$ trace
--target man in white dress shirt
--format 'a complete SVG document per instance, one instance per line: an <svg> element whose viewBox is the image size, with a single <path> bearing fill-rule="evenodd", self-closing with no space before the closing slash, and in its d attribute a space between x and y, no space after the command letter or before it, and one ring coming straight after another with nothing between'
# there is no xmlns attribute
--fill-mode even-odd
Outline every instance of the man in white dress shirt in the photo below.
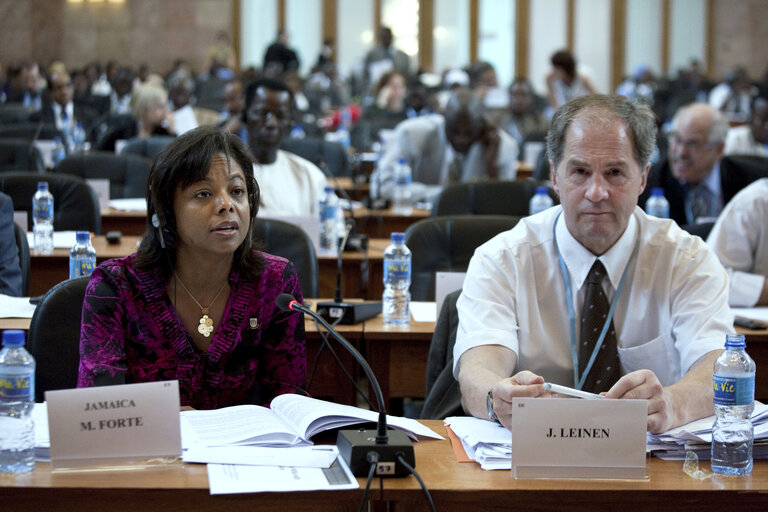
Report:
<svg viewBox="0 0 768 512"><path fill-rule="evenodd" d="M727 205L712 229L707 241L730 274L730 288L729 303L733 306L768 306L768 283L766 279L768 275L768 177L756 181L740 191Z"/></svg>
<svg viewBox="0 0 768 512"><path fill-rule="evenodd" d="M620 368L612 381L597 381L597 390L609 398L648 399L647 430L659 433L712 413L712 364L722 348L726 333L732 330L733 318L727 302L728 282L726 273L704 241L681 230L673 221L647 216L636 204L645 185L656 132L651 109L618 96L592 96L577 97L556 111L547 142L552 182L562 204L522 220L514 229L501 234L477 249L470 263L461 297L458 302L459 324L454 352L454 375L460 384L464 409L476 417L496 419L509 428L513 397L550 396L542 384L546 381L577 388L582 379L611 368L596 364L581 371L581 343L590 336L575 317L584 307L589 269L604 266L599 281L604 302L611 301L615 313L599 323L609 333L584 348L597 355L612 337Z"/></svg>
<svg viewBox="0 0 768 512"><path fill-rule="evenodd" d="M291 129L293 104L292 93L283 82L264 78L251 83L246 90L245 119L248 132L248 144L255 157L254 174L260 188L260 202L259 213L263 216L319 216L319 202L327 181L325 175L317 166L305 159L279 148L284 137Z"/></svg>

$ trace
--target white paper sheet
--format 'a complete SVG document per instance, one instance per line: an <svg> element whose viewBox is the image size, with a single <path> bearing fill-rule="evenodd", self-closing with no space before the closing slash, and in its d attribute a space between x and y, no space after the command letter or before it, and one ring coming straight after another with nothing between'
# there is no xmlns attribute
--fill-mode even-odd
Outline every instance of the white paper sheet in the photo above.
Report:
<svg viewBox="0 0 768 512"><path fill-rule="evenodd" d="M124 198L120 199L110 199L109 204L110 208L117 210L124 211L146 211L147 207L146 199L142 198Z"/></svg>
<svg viewBox="0 0 768 512"><path fill-rule="evenodd" d="M321 445L317 446L278 447L244 446L235 446L215 447L195 446L185 451L182 457L184 462L195 463L209 463L266 466L281 466L323 468L329 468L338 455L338 447L331 445Z"/></svg>
<svg viewBox="0 0 768 512"><path fill-rule="evenodd" d="M436 309L435 302L411 302L410 307L413 320L419 322L436 322Z"/></svg>
<svg viewBox="0 0 768 512"><path fill-rule="evenodd" d="M0 294L0 318L32 318L36 305L29 304L29 297L11 297L7 295Z"/></svg>
<svg viewBox="0 0 768 512"><path fill-rule="evenodd" d="M338 457L331 468L301 468L282 466L254 466L211 464L207 466L210 491L211 495L222 494L264 492L277 492L322 490L355 489L359 487L358 482L342 459Z"/></svg>
<svg viewBox="0 0 768 512"><path fill-rule="evenodd" d="M72 248L76 241L76 231L54 231L53 244L54 248ZM30 249L34 251L34 234L31 232L27 232L27 238Z"/></svg>
<svg viewBox="0 0 768 512"><path fill-rule="evenodd" d="M753 319L761 320L768 323L768 307L755 307L749 308L735 307L731 307L732 311L734 315L748 318Z"/></svg>

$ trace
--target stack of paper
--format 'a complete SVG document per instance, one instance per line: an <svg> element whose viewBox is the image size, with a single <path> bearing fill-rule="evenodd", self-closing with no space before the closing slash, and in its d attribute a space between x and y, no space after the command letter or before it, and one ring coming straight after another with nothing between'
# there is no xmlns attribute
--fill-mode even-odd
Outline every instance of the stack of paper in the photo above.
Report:
<svg viewBox="0 0 768 512"><path fill-rule="evenodd" d="M511 469L511 432L498 423L472 417L447 417L445 422L461 442L467 456L480 464L484 470Z"/></svg>
<svg viewBox="0 0 768 512"><path fill-rule="evenodd" d="M647 450L660 458L670 460L684 460L686 451L695 450L700 459L708 459L712 440L712 429L715 419L715 415L703 418L660 434L654 435L649 433L647 437ZM752 417L754 429L755 445L753 452L753 458L768 458L768 405L756 401Z"/></svg>

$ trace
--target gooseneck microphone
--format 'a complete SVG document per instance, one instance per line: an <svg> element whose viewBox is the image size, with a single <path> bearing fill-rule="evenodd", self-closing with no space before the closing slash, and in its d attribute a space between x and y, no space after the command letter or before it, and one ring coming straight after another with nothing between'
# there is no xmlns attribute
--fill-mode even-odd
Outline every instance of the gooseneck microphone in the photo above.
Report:
<svg viewBox="0 0 768 512"><path fill-rule="evenodd" d="M371 453L379 457L376 473L381 476L404 476L411 474L400 464L396 464L398 456L403 457L411 466L415 466L415 458L412 442L403 432L394 430L390 433L387 429L386 408L381 388L370 366L362 355L342 336L319 315L296 300L292 295L285 293L278 296L275 301L278 308L284 311L294 311L309 315L320 323L354 358L363 370L373 389L378 405L378 419L375 437L371 437L371 432L364 429L338 431L337 446L340 453L356 476L367 476L370 466L369 457Z"/></svg>

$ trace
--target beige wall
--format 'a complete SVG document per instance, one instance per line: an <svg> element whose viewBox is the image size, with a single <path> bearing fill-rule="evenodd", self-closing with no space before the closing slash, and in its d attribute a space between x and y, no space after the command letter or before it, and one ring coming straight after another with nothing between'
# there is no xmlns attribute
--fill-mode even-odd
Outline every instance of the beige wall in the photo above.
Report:
<svg viewBox="0 0 768 512"><path fill-rule="evenodd" d="M768 0L714 0L714 26L712 60L712 74L717 77L733 67L739 65L746 67L752 79L761 78L768 67L768 12Z"/></svg>
<svg viewBox="0 0 768 512"><path fill-rule="evenodd" d="M0 63L5 65L12 60L32 58L44 64L54 60L61 60L69 67L80 67L92 60L106 61L112 59L134 66L147 62L153 71L166 72L176 58L185 58L197 71L202 67L208 47L212 44L216 32L223 29L230 32L232 23L232 0L126 0L121 4L113 4L105 0L101 3L91 3L87 0L77 4L68 3L64 0L0 0Z"/></svg>

